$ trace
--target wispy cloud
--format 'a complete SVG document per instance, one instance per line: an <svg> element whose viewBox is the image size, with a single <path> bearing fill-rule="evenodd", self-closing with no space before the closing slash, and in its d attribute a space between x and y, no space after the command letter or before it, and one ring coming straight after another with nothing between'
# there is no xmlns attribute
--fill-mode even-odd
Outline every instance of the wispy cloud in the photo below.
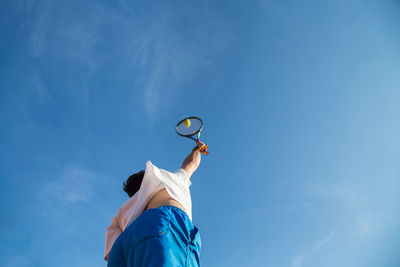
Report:
<svg viewBox="0 0 400 267"><path fill-rule="evenodd" d="M98 202L100 198L98 192L105 189L105 181L104 177L78 165L71 165L64 168L60 174L53 176L52 181L43 184L37 192L36 197L33 197L31 203L27 207L27 214L34 214L36 215L24 222L22 229L15 225L10 225L11 236L10 241L21 235L26 239L24 243L17 246L14 244L15 249L9 249L9 256L3 261L3 265L7 267L16 266L49 266L53 265L45 260L42 256L52 250L52 257L57 257L62 261L73 262L73 266L87 266L88 258L82 255L78 255L81 249L82 244L70 245L80 239L87 246L96 246L102 248L102 243L97 240L102 240L103 233L98 231L98 222L101 217L101 213ZM57 250L53 251L54 246L61 246L69 251ZM77 260L70 259L70 253L77 255ZM71 238L75 241L71 243ZM101 256L99 260L101 263Z"/></svg>
<svg viewBox="0 0 400 267"><path fill-rule="evenodd" d="M384 225L390 228L395 227L387 212L392 208L382 208L371 201L375 199L364 192L358 187L345 182L331 185L318 186L310 191L315 203L325 203L331 207L333 202L335 207L332 211L337 214L334 220L329 222L334 230L327 234L319 240L299 250L291 260L291 267L298 267L307 266L315 260L314 255L322 253L327 254L336 253L339 255L344 251L348 251L365 244L373 242L376 238L385 234ZM330 251L324 250L329 245ZM328 223L322 219L321 223Z"/></svg>
<svg viewBox="0 0 400 267"><path fill-rule="evenodd" d="M43 185L39 193L39 199L42 205L46 206L50 205L50 206L59 204L63 205L68 204L73 204L81 202L89 202L93 195L93 186L98 182L99 176L83 168L74 166L76 167L67 167L63 172L60 177L56 177L53 181Z"/></svg>
<svg viewBox="0 0 400 267"><path fill-rule="evenodd" d="M79 67L79 73L71 87L80 90L85 99L90 97L90 82L92 78L99 77L97 72L105 64L113 64L120 70L114 79L116 81L122 79L132 85L128 97L142 98L144 114L152 121L159 112L174 104L183 90L182 85L196 75L199 69L212 65L214 56L223 49L232 38L220 17L201 3L185 3L183 7L177 8L166 2L157 5L150 9L144 14L142 4L122 1L117 5L112 7L97 2L86 2L78 11L75 3L63 3L55 5L45 0L36 5L31 5L24 7L32 17L32 25L30 37L30 46L32 55L51 64L58 63L73 64ZM189 15L196 10L196 16Z"/></svg>
<svg viewBox="0 0 400 267"><path fill-rule="evenodd" d="M372 206L368 197L355 189L355 188L348 184L337 184L332 186L328 186L323 189L318 189L317 196L323 199L326 198L331 201L335 202L338 207L342 207L343 217L338 227L344 231L352 232L353 238L360 237L366 237L366 236L374 233L378 233L382 220L381 210L377 210Z"/></svg>
<svg viewBox="0 0 400 267"><path fill-rule="evenodd" d="M34 69L29 73L27 73L25 79L27 87L26 90L27 94L38 102L41 103L46 103L52 100L52 98L48 89L43 79L38 71Z"/></svg>
<svg viewBox="0 0 400 267"><path fill-rule="evenodd" d="M30 39L31 43L31 49L33 56L37 57L41 56L46 48L47 40L47 33L49 26L51 23L52 13L51 6L51 2L45 1L41 1L39 4L37 9L38 11L34 19L33 28ZM31 7L29 5L29 10Z"/></svg>
<svg viewBox="0 0 400 267"><path fill-rule="evenodd" d="M379 234L381 232L382 228L383 219L381 213L377 212L372 213L371 211L365 210L356 215L356 217L354 221L354 232L357 237L362 238L366 238L370 236Z"/></svg>
<svg viewBox="0 0 400 267"><path fill-rule="evenodd" d="M102 176L79 166L68 166L62 172L60 176L55 176L53 181L43 184L38 193L37 200L32 207L36 214L44 220L46 227L55 228L63 228L63 233L59 232L58 235L68 235L80 233L83 226L82 219L86 225L92 223L96 217L101 219L104 214L101 206L98 202L100 201L99 191L104 189L105 178Z"/></svg>
<svg viewBox="0 0 400 267"><path fill-rule="evenodd" d="M299 252L292 260L291 263L291 267L302 267L303 263L304 256L304 252L303 251Z"/></svg>
<svg viewBox="0 0 400 267"><path fill-rule="evenodd" d="M298 252L296 256L292 259L291 263L291 267L302 267L304 262L305 261L316 253L329 243L335 235L335 231L333 231L327 235L313 244L310 248L302 250L303 251Z"/></svg>
<svg viewBox="0 0 400 267"><path fill-rule="evenodd" d="M53 33L56 38L62 42L58 44L61 55L56 55L65 60L69 60L84 70L87 75L95 73L102 64L108 53L98 53L96 46L107 38L102 31L102 26L104 25L115 23L115 14L112 10L108 10L103 6L97 4L90 7L95 15L87 14L74 14L78 11L67 5L56 12L62 17L58 23L57 32Z"/></svg>
<svg viewBox="0 0 400 267"><path fill-rule="evenodd" d="M195 74L199 68L212 64L212 59L215 54L220 51L227 41L227 34L221 22L217 16L207 15L199 13L199 18L188 18L184 12L165 4L155 8L154 13L148 15L151 19L144 19L139 22L134 19L126 23L130 36L128 41L129 45L129 50L126 54L129 60L131 69L139 73L135 86L142 88L143 92L145 113L152 120L160 110L167 107L182 90L181 85ZM189 10L197 8L189 5L185 7ZM181 21L181 16L187 19Z"/></svg>
<svg viewBox="0 0 400 267"><path fill-rule="evenodd" d="M103 177L79 166L70 166L65 168L59 177L54 177L53 181L43 184L38 193L38 198L36 203L33 208L45 219L48 225L68 225L67 231L72 232L79 229L75 216L82 216L81 212L84 210L93 210L97 206L92 202L97 186L103 182Z"/></svg>
<svg viewBox="0 0 400 267"><path fill-rule="evenodd" d="M79 100L85 100L89 97L90 91L89 84L92 78L107 57L112 56L107 53L100 53L97 46L99 42L106 40L108 37L103 30L103 26L108 24L115 25L118 18L115 11L108 8L104 5L93 2L88 2L78 10L75 3L69 2L60 3L55 6L52 1L45 0L41 1L35 1L35 4L17 5L29 15L29 22L31 25L29 39L29 51L34 58L42 64L34 64L39 77L46 77L44 74L48 68L64 69L70 65L74 66L73 71L65 74L74 75L73 79L66 81L72 85L69 90L74 90ZM47 79L52 78L47 75Z"/></svg>
<svg viewBox="0 0 400 267"><path fill-rule="evenodd" d="M314 242L310 242L310 245L305 247L295 254L291 261L291 267L300 267L308 265L307 263L313 262L313 259L316 254L323 253L325 247L334 240L341 240L345 245L355 244L360 241L379 231L380 219L379 211L374 211L368 203L368 198L350 184L335 184L331 185L320 185L313 188L308 188L314 203L325 203L330 206L334 202L336 209L331 211L339 213L335 221L330 222L333 230L320 239Z"/></svg>
<svg viewBox="0 0 400 267"><path fill-rule="evenodd" d="M335 233L335 231L332 231L332 232L316 243L315 244L311 249L310 252L310 254L314 254L315 253L323 247L334 237Z"/></svg>

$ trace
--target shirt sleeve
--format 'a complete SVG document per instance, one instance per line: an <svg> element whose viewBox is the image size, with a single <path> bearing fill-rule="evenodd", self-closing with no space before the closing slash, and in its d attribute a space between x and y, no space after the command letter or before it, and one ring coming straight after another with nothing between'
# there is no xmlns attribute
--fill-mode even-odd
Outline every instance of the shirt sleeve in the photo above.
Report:
<svg viewBox="0 0 400 267"><path fill-rule="evenodd" d="M183 180L186 185L189 186L191 185L191 183L190 179L186 173L183 169L180 169L176 171L175 170L174 174L177 175L179 179Z"/></svg>
<svg viewBox="0 0 400 267"><path fill-rule="evenodd" d="M111 249L115 241L122 232L122 231L120 223L120 215L121 209L119 209L115 217L112 219L111 224L107 229L106 231L105 242L105 251L104 260L108 261L108 257Z"/></svg>

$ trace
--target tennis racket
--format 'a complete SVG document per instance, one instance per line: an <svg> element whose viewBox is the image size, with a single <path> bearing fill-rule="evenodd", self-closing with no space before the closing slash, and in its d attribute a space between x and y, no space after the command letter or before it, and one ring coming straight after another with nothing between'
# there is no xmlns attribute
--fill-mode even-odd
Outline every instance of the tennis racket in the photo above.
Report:
<svg viewBox="0 0 400 267"><path fill-rule="evenodd" d="M178 122L176 126L176 131L178 135L189 138L193 140L198 144L200 143L200 134L203 128L203 122L200 118L193 116L186 118ZM206 155L210 154L207 150L208 146L206 145L201 148L200 147L200 151Z"/></svg>

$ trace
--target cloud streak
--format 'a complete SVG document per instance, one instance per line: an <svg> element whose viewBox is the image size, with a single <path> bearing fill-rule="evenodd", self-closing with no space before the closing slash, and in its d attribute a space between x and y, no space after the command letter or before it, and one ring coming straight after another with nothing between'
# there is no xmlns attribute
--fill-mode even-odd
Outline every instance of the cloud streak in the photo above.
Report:
<svg viewBox="0 0 400 267"><path fill-rule="evenodd" d="M135 86L143 89L144 110L149 119L153 120L160 110L166 108L183 89L181 87L182 83L193 77L198 69L211 64L213 56L224 46L227 39L227 34L217 16L202 17L198 18L187 17L186 13L195 8L189 5L184 7L189 11L178 10L165 3L159 6L154 12L148 15L149 20L144 18L140 23L134 20L126 22L130 36L128 41L130 50L126 54L132 70L139 73ZM182 31L183 27L188 28Z"/></svg>
<svg viewBox="0 0 400 267"><path fill-rule="evenodd" d="M311 248L300 251L292 260L291 263L291 267L302 267L304 262L308 258L312 256L320 250L330 242L335 235L337 231L333 231L330 233L320 240L319 240L312 245Z"/></svg>
<svg viewBox="0 0 400 267"><path fill-rule="evenodd" d="M343 218L339 228L352 233L353 238L361 238L378 232L382 223L382 213L383 211L374 209L374 208L369 201L368 197L360 192L356 191L351 185L339 185L329 186L324 189L320 189L317 195L323 198L327 198L341 206L343 211Z"/></svg>
<svg viewBox="0 0 400 267"><path fill-rule="evenodd" d="M54 5L47 1L40 1L39 5L26 7L33 16L30 37L30 51L33 56L43 61L44 65L55 64L73 64L76 68L71 69L79 72L73 81L68 81L72 87L82 91L79 95L86 99L90 96L91 79L97 79L105 75L101 73L103 64L112 64L117 70L118 75L113 78L115 84L122 78L126 84L127 80L132 85L128 93L129 97L141 100L144 113L151 122L164 110L175 103L184 89L182 85L194 77L200 68L212 66L214 56L223 49L231 38L221 18L212 12L202 3L186 3L178 8L165 2L155 6L143 13L143 3L130 3L123 1L111 8L103 4L95 2L86 2L77 9L76 3L63 3L59 5ZM49 62L49 58L57 59ZM196 16L190 15L196 11Z"/></svg>
<svg viewBox="0 0 400 267"><path fill-rule="evenodd" d="M52 98L48 89L43 79L40 74L37 70L33 69L29 74L28 72L26 78L26 83L29 89L31 90L26 90L30 93L29 97L31 97L37 101L38 102L42 104L46 103L52 100Z"/></svg>
<svg viewBox="0 0 400 267"><path fill-rule="evenodd" d="M99 176L83 168L74 166L75 167L67 167L63 172L60 177L51 182L43 185L40 191L39 196L39 200L41 204L45 207L52 209L54 205L62 205L75 204L81 202L89 202L93 196L93 186L99 178Z"/></svg>
<svg viewBox="0 0 400 267"><path fill-rule="evenodd" d="M103 234L98 231L99 225L96 225L102 217L99 191L104 190L105 184L104 177L78 165L71 165L64 168L59 175L54 175L53 180L41 185L37 191L31 191L36 193L26 207L27 220L14 224L7 225L9 237L3 235L2 240L10 241L10 245L6 252L8 256L3 262L3 266L53 266L55 262L49 262L47 258L42 256L52 250L52 255L60 260L71 263L75 266L88 266L84 262L89 260L79 253L82 246L97 246L102 247L102 243L97 242L100 236L102 242ZM77 258L71 260L70 253L76 254ZM77 240L83 241L79 245L76 244ZM20 240L16 244L14 240Z"/></svg>
<svg viewBox="0 0 400 267"><path fill-rule="evenodd" d="M46 47L47 41L47 34L49 26L51 22L52 17L51 6L50 2L42 1L39 5L37 9L38 13L34 20L33 28L30 39L31 43L31 52L34 57L38 57L42 55Z"/></svg>
<svg viewBox="0 0 400 267"><path fill-rule="evenodd" d="M390 220L391 216L388 216L388 212L392 208L382 207L372 202L371 195L365 194L360 188L347 183L341 183L339 184L318 186L310 193L320 208L321 203L326 203L326 207L322 206L324 209L334 203L337 215L335 221L325 222L332 224L331 226L334 230L309 246L298 251L291 261L291 267L298 267L309 266L313 261L316 254L324 253L330 256L332 252L338 254L345 251L356 251L360 247L375 241L380 242L378 237L385 235L385 227L393 228L394 224ZM327 245L330 245L330 251L323 251Z"/></svg>

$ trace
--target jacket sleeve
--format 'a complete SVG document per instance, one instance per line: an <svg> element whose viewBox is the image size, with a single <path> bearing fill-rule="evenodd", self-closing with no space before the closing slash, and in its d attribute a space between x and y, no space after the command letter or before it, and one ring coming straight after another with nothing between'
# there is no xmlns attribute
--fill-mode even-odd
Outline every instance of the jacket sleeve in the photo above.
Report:
<svg viewBox="0 0 400 267"><path fill-rule="evenodd" d="M122 232L121 226L120 223L120 216L121 208L120 208L117 213L115 217L111 220L111 225L107 227L105 238L105 251L104 260L108 261L108 257L111 249L115 241Z"/></svg>

